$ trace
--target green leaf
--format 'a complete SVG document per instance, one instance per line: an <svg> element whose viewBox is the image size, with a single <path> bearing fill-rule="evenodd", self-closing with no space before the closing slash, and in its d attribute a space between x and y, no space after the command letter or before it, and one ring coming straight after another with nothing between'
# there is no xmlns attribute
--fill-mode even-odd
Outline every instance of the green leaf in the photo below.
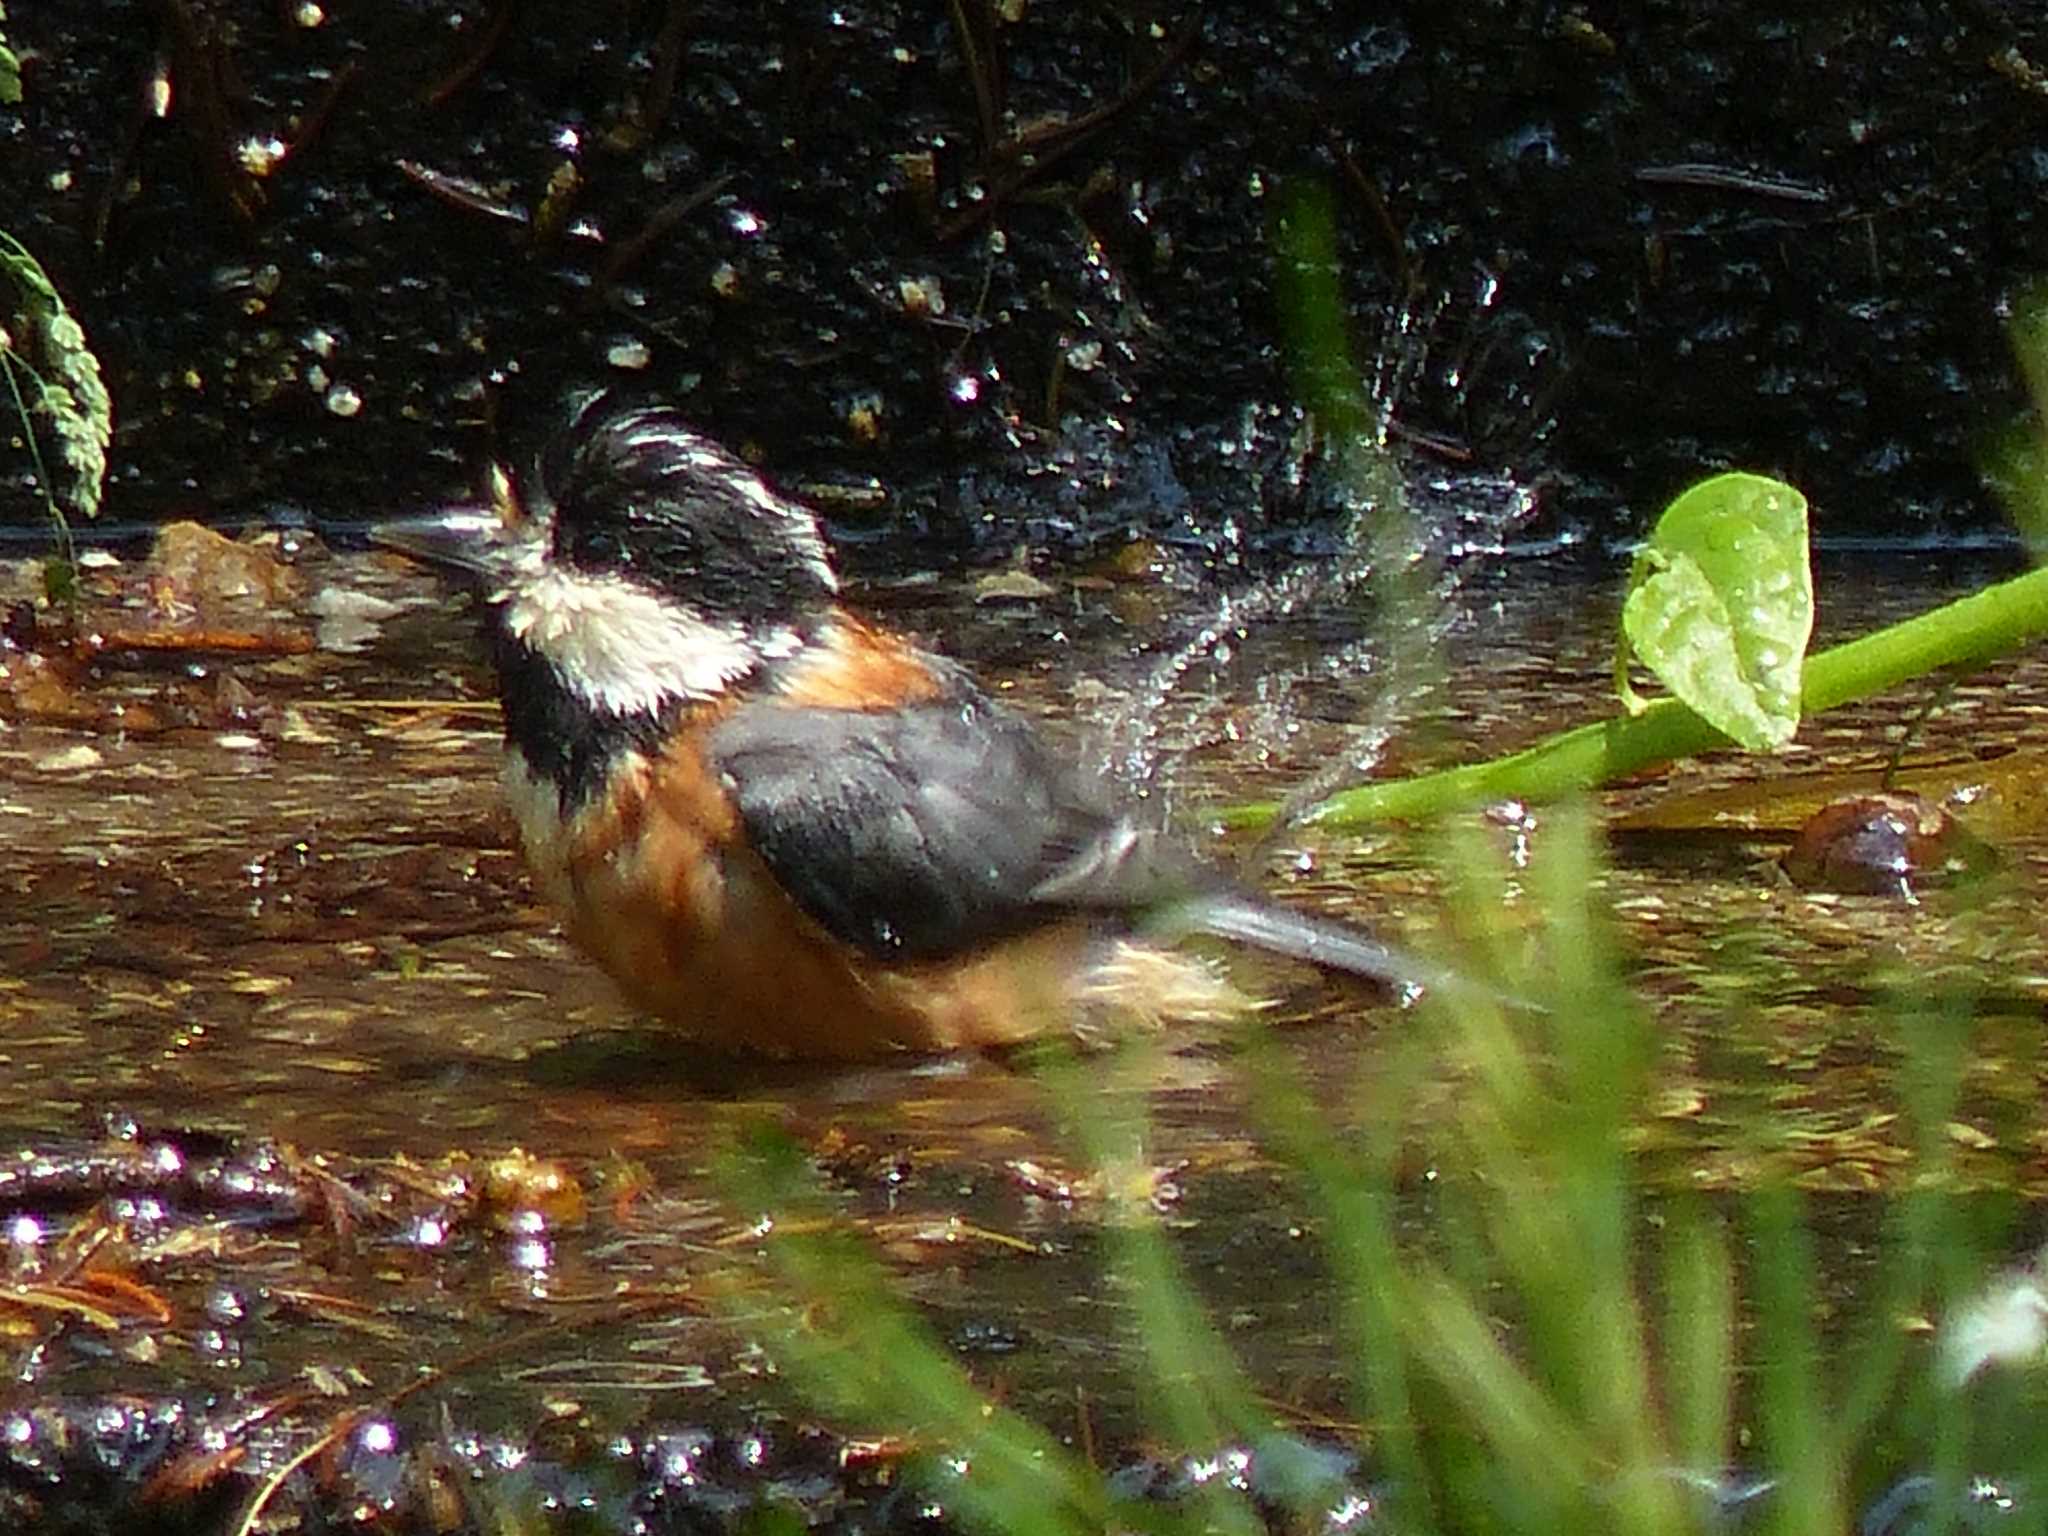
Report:
<svg viewBox="0 0 2048 1536"><path fill-rule="evenodd" d="M0 371L15 407L25 416L32 411L48 423L65 470L67 498L72 508L88 517L98 515L106 474L114 411L97 359L80 324L65 305L54 283L29 251L11 236L0 232ZM33 424L24 419L23 427L54 522L62 526L62 515L35 441Z"/></svg>
<svg viewBox="0 0 2048 1536"><path fill-rule="evenodd" d="M1730 472L1697 484L1672 501L1639 555L1623 610L1623 638L1616 663L1619 692L1633 714L1643 707L1625 682L1630 648L1676 697L1721 732L1751 751L1782 749L1798 730L1803 662L1814 619L1806 500L1797 490L1772 478Z"/></svg>
<svg viewBox="0 0 2048 1536"><path fill-rule="evenodd" d="M19 59L7 43L4 33L0 33L0 105L19 105L22 99ZM5 6L0 4L0 23L6 20Z"/></svg>

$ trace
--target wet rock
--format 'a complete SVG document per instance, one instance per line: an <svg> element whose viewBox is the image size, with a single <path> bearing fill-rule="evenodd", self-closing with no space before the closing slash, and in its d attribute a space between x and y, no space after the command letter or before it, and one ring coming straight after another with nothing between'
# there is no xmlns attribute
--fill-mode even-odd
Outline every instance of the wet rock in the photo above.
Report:
<svg viewBox="0 0 2048 1536"><path fill-rule="evenodd" d="M1143 1457L1117 1468L1108 1479L1112 1496L1137 1503L1175 1506L1221 1490L1243 1498L1270 1530L1312 1530L1325 1536L1387 1528L1383 1490L1362 1480L1357 1456L1345 1448L1276 1433L1253 1443L1227 1445L1212 1452L1175 1458Z"/></svg>
<svg viewBox="0 0 2048 1536"><path fill-rule="evenodd" d="M487 1162L482 1170L481 1193L485 1205L499 1229L517 1232L525 1228L529 1214L549 1227L578 1226L587 1218L586 1200L579 1180L561 1163L515 1148Z"/></svg>
<svg viewBox="0 0 2048 1536"><path fill-rule="evenodd" d="M77 669L58 657L33 652L0 664L0 690L4 690L5 709L13 718L51 723L87 724L98 720L104 709L84 688Z"/></svg>
<svg viewBox="0 0 2048 1536"><path fill-rule="evenodd" d="M402 611L402 605L360 590L330 584L320 589L307 604L308 611L317 619L316 640L322 650L344 652L362 650L378 636L384 623Z"/></svg>
<svg viewBox="0 0 2048 1536"><path fill-rule="evenodd" d="M982 576L975 584L975 599L977 603L1014 602L1037 602L1052 596L1057 590L1049 583L1022 568Z"/></svg>
<svg viewBox="0 0 2048 1536"><path fill-rule="evenodd" d="M35 604L25 599L8 604L4 620L0 620L0 643L10 650L31 651L36 647L38 631L38 616Z"/></svg>
<svg viewBox="0 0 2048 1536"><path fill-rule="evenodd" d="M1939 805L1915 795L1884 793L1841 800L1824 808L1804 823L1782 863L1794 884L1806 889L1912 898L1918 889L1947 884L1985 870L1996 859L1991 849L1967 831Z"/></svg>
<svg viewBox="0 0 2048 1536"><path fill-rule="evenodd" d="M91 745L80 743L45 755L35 760L34 766L41 773L61 773L82 771L100 766L104 760L101 752Z"/></svg>
<svg viewBox="0 0 2048 1536"><path fill-rule="evenodd" d="M227 606L245 605L273 606L296 596L300 586L298 575L265 548L232 540L195 522L175 522L162 527L143 570L153 600L161 610L205 612Z"/></svg>

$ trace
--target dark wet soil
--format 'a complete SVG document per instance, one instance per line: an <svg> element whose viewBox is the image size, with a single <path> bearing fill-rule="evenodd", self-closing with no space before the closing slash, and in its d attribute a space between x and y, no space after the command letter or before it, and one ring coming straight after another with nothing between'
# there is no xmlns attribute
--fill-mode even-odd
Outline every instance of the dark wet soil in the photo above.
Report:
<svg viewBox="0 0 2048 1536"><path fill-rule="evenodd" d="M0 113L5 222L51 272L105 359L119 416L108 514L116 520L343 521L468 491L488 454L526 440L566 382L631 381L685 402L709 430L834 493L845 524L975 549L1164 532L1229 559L1245 541L1338 538L1278 342L1274 230L1294 185L1332 189L1359 367L1426 481L1436 471L1503 473L1539 494L1536 527L1604 535L1632 527L1699 472L1728 463L1787 476L1810 493L1823 529L1889 536L1999 527L1975 471L1983 441L2023 404L2002 329L2017 295L2040 276L2048 29L2031 0L1947 4L1385 5L1355 22L1320 4L683 6L523 9L513 4L244 7L173 0L21 7L5 37L24 56L22 105ZM0 461L0 519L39 527L28 464Z"/></svg>
<svg viewBox="0 0 2048 1536"><path fill-rule="evenodd" d="M431 582L392 563L299 547L288 604L211 611L205 634L270 640L262 650L119 651L165 594L131 566L89 568L86 619L70 632L45 615L37 647L64 678L14 692L0 751L0 1019L0 1218L7 1222L0 1328L14 1384L0 1398L0 1509L87 1530L148 1517L207 1531L258 1503L321 1530L369 1510L395 1530L488 1528L493 1511L592 1500L594 1529L717 1529L769 1498L844 1530L915 1525L888 1473L895 1451L848 1449L875 1426L816 1417L761 1342L781 1299L760 1263L762 1219L715 1169L736 1138L766 1125L793 1137L844 1219L981 1384L1113 1467L1143 1457L1149 1429L1122 1296L1105 1288L1102 1240L1119 1202L1072 1137L1067 1104L1023 1062L943 1060L814 1073L712 1060L629 1016L532 903L494 798L497 729L463 617ZM1915 1175L1895 1071L1908 1019L1884 1001L1889 985L1973 1020L1953 1177L2003 1212L2048 1190L2048 1137L2039 1128L2043 851L2020 769L2048 674L2026 657L1963 682L1911 748L1931 795L1997 781L2018 811L1991 825L2004 862L1989 884L1906 903L1798 892L1774 868L1814 783L1873 783L1914 700L1884 700L1820 722L1777 764L1714 759L1609 795L1616 863L1603 892L1663 1040L1655 1091L1634 1133L1644 1193L1740 1190L1781 1171L1815 1194L1845 1312L1868 1265L1872 1212ZM1154 1122L1131 1167L1249 1372L1303 1435L1354 1456L1313 1210L1260 1134L1229 1042L1181 1037L1091 1068L1093 1087L1140 1086ZM1256 630L1228 665L1188 675L1152 726L1164 793L1197 825L1202 802L1276 793L1345 748L1348 722L1372 717L1375 681L1325 664L1359 636L1353 619L1324 612ZM1159 631L1157 580L1063 574L1038 599L971 603L914 580L866 595L968 657L1087 753L1146 684ZM1451 707L1402 734L1408 766L1497 750L1604 706L1606 594L1527 571L1474 572L1456 597ZM1399 831L1342 842L1299 831L1259 861L1269 884L1424 948L1454 948L1470 931L1440 895L1433 850ZM1412 1014L1312 976L1245 970L1281 999L1279 1039L1336 1126L1386 1111L1356 1074ZM1466 1070L1448 1058L1409 1103L1405 1223L1427 1231L1441 1124ZM1822 572L1839 628L1936 602L1938 577L1867 591ZM1543 812L1486 833L1510 860L1544 858ZM343 591L388 604L360 632L319 628ZM1501 925L1529 915L1512 873ZM1761 1161L1751 1126L1784 1128Z"/></svg>

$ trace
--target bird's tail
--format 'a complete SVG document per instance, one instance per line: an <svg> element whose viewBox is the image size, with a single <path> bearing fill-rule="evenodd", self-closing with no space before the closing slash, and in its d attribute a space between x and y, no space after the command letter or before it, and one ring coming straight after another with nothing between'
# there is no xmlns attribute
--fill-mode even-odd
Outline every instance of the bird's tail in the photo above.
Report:
<svg viewBox="0 0 2048 1536"><path fill-rule="evenodd" d="M1353 925L1282 907L1241 892L1226 889L1184 898L1150 914L1144 926L1148 935L1171 942L1200 934L1249 945L1278 956L1374 980L1405 990L1437 990L1449 993L1479 992L1509 1002L1442 966L1386 944Z"/></svg>

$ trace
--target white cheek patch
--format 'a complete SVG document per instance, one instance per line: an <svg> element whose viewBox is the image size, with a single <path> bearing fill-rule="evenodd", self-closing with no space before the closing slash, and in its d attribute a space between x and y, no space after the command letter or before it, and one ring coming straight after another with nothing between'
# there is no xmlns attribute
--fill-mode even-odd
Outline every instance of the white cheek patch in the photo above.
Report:
<svg viewBox="0 0 2048 1536"><path fill-rule="evenodd" d="M581 702L618 715L652 712L673 701L711 698L758 666L761 655L739 626L717 626L686 608L657 597L619 578L576 573L557 568L511 585L496 597L507 633L551 664L563 683Z"/></svg>

